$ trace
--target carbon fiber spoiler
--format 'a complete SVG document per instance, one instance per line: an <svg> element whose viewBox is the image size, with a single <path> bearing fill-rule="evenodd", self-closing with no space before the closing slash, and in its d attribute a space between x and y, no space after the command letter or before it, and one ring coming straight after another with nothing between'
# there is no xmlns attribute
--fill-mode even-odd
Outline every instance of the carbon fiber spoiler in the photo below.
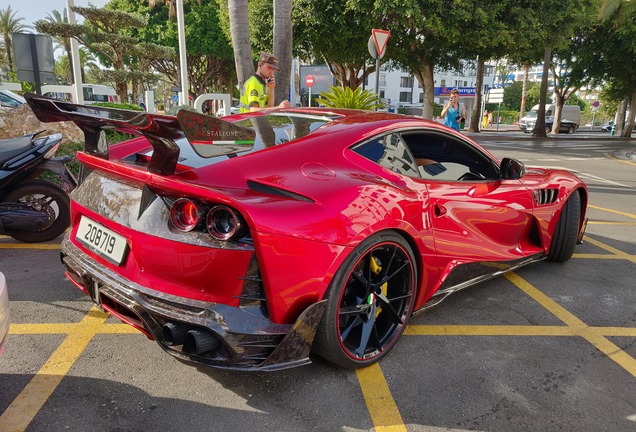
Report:
<svg viewBox="0 0 636 432"><path fill-rule="evenodd" d="M85 152L108 160L108 147L103 129L113 129L136 135L143 135L153 147L153 153L147 171L162 175L170 175L174 173L178 160L180 149L176 141L185 137L198 155L205 158L248 151L253 147L256 132L252 130L217 118L186 110L181 110L176 117L172 116L144 112L102 107L91 105L80 105L28 93L24 97L37 118L42 122L73 121L85 134Z"/></svg>

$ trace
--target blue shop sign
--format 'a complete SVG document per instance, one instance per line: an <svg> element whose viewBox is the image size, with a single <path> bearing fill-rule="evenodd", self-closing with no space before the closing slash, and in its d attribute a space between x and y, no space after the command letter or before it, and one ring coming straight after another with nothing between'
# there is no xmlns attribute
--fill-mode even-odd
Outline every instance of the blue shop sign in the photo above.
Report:
<svg viewBox="0 0 636 432"><path fill-rule="evenodd" d="M458 97L474 97L476 93L476 87L458 87ZM451 91L455 87L434 87L434 97L448 97Z"/></svg>

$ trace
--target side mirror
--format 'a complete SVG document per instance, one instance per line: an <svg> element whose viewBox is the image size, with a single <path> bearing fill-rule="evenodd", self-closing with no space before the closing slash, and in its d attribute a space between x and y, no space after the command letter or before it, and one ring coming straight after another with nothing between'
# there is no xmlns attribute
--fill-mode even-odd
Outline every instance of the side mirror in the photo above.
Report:
<svg viewBox="0 0 636 432"><path fill-rule="evenodd" d="M501 162L500 168L503 179L511 180L515 180L521 178L525 173L525 167L523 163L515 159L508 158L504 158Z"/></svg>

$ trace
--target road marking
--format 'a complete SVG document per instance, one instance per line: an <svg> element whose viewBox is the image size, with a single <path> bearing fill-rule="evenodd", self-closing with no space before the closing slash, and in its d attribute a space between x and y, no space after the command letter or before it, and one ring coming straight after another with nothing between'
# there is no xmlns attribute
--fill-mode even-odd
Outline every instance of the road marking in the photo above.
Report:
<svg viewBox="0 0 636 432"><path fill-rule="evenodd" d="M636 360L624 351L607 339L604 335L597 332L546 295L541 292L529 283L514 273L508 273L503 276L509 280L563 322L577 331L577 335L581 336L627 371L636 378Z"/></svg>
<svg viewBox="0 0 636 432"><path fill-rule="evenodd" d="M109 315L99 311L94 306L82 320L77 327L77 331L68 335L67 337L11 404L0 417L0 431L24 431L62 380L93 338L99 331Z"/></svg>
<svg viewBox="0 0 636 432"><path fill-rule="evenodd" d="M588 237L589 236L585 236L584 240L589 243L607 251L614 255L615 257L627 260L636 263L636 255L631 255L621 251L615 248L610 246Z"/></svg>
<svg viewBox="0 0 636 432"><path fill-rule="evenodd" d="M396 404L393 398L380 365L377 363L363 369L357 369L356 372L363 396L376 432L406 432L407 430Z"/></svg>
<svg viewBox="0 0 636 432"><path fill-rule="evenodd" d="M67 337L6 410L0 416L0 431L24 431L97 333L126 334L139 332L127 324L104 324L108 314L98 311L94 306L79 323L61 324L11 324L10 334L18 335L33 334L67 334ZM631 374L636 377L636 360L610 341L606 337L636 337L636 328L612 327L593 327L589 326L515 273L507 273L505 277L563 322L564 326L435 325L409 325L403 334L412 336L580 336ZM375 431L380 432L406 431L407 430L379 363L366 368L355 370ZM593 259L623 259L636 262L636 257L586 236L586 241L610 253L608 254L574 254L574 258ZM0 243L0 249L60 249L60 244L42 244ZM587 207L636 219L636 215L590 205ZM597 221L590 224L623 224L619 222L607 222Z"/></svg>
<svg viewBox="0 0 636 432"><path fill-rule="evenodd" d="M636 214L629 213L615 210L588 204L588 208L590 208L598 210L616 214L628 217L634 219L636 219Z"/></svg>
<svg viewBox="0 0 636 432"><path fill-rule="evenodd" d="M582 259L592 259L613 260L620 260L627 259L624 257L607 254L575 254L577 253L573 254L573 258ZM589 239L589 238L585 236L584 241L590 240Z"/></svg>
<svg viewBox="0 0 636 432"><path fill-rule="evenodd" d="M621 162L622 163L628 164L634 166L636 166L636 162L620 159L612 156L608 156L609 159Z"/></svg>
<svg viewBox="0 0 636 432"><path fill-rule="evenodd" d="M623 187L629 189L633 189L633 187L625 184L617 182L597 176L585 172L579 171L577 171L579 177L584 178L586 178L610 185Z"/></svg>
<svg viewBox="0 0 636 432"><path fill-rule="evenodd" d="M623 226L636 226L636 222L621 222L601 221L588 221L588 225L602 225Z"/></svg>
<svg viewBox="0 0 636 432"><path fill-rule="evenodd" d="M62 324L45 324L41 323L33 324L11 324L9 334L16 335L41 334L70 334L83 332L83 322L78 323ZM118 323L112 324L103 324L95 333L104 334L135 334L140 332L128 324Z"/></svg>
<svg viewBox="0 0 636 432"><path fill-rule="evenodd" d="M29 249L52 250L58 250L61 248L60 244L43 244L21 243L0 243L0 249Z"/></svg>
<svg viewBox="0 0 636 432"><path fill-rule="evenodd" d="M405 330L404 335L413 336L581 336L581 328L573 326L538 326L522 325L518 326L508 325L504 326L494 325L410 325ZM602 336L607 336L636 337L636 328L612 327L586 327L586 333L594 334Z"/></svg>

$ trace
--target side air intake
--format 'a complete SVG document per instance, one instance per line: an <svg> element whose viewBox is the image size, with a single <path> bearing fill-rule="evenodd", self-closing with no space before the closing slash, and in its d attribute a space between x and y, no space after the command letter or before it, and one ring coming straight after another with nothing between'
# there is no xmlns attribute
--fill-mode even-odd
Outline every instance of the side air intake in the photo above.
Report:
<svg viewBox="0 0 636 432"><path fill-rule="evenodd" d="M540 206L542 205L546 205L554 203L558 197L558 189L552 188L546 189L541 189L533 191L533 194L536 204Z"/></svg>

